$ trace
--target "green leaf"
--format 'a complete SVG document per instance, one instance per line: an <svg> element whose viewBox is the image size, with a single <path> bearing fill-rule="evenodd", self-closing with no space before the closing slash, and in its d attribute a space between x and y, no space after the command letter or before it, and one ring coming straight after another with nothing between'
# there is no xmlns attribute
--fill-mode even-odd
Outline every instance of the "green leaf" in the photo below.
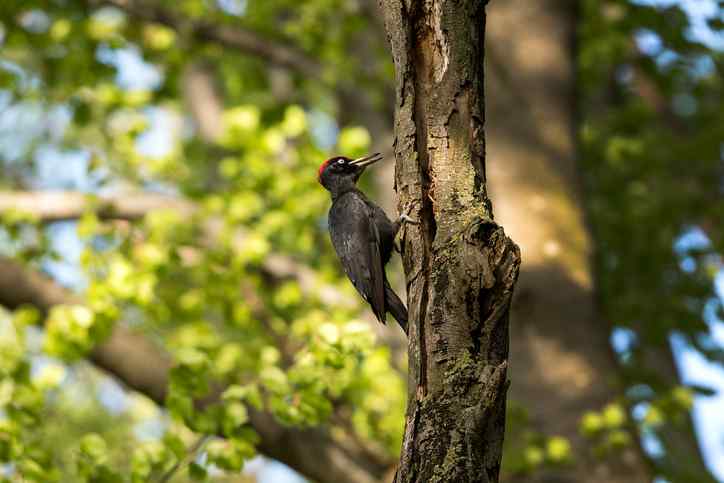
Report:
<svg viewBox="0 0 724 483"><path fill-rule="evenodd" d="M235 430L248 422L248 413L246 408L243 403L234 402L232 403L228 403L224 405L224 416L223 423L224 435L229 436L235 432Z"/></svg>
<svg viewBox="0 0 724 483"><path fill-rule="evenodd" d="M95 462L102 462L107 459L108 451L106 443L100 435L92 433L83 437L80 443L80 451L86 456Z"/></svg>
<svg viewBox="0 0 724 483"><path fill-rule="evenodd" d="M207 481L208 474L205 467L195 462L189 463L188 472L189 476L192 480L197 481Z"/></svg>

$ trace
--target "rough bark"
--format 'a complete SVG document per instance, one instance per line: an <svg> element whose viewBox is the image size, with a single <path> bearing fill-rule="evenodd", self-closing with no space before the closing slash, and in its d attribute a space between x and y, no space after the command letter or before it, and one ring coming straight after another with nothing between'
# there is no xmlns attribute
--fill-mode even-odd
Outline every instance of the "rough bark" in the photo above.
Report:
<svg viewBox="0 0 724 483"><path fill-rule="evenodd" d="M474 0L436 0L424 2L405 0L381 0L396 73L395 140L396 186L401 206L410 206L418 225L408 225L402 239L403 261L407 280L410 329L408 347L409 369L408 405L402 452L395 482L498 482L505 418L509 306L520 263L519 249L493 221L485 186L484 149L483 63L485 2Z"/></svg>
<svg viewBox="0 0 724 483"><path fill-rule="evenodd" d="M526 409L532 429L546 436L560 435L568 439L573 447L573 464L539 469L515 480L529 482L643 482L651 479L646 461L636 445L608 458L598 458L591 455L592 444L581 435L579 423L585 411L600 409L621 396L621 387L616 385L618 370L609 342L610 327L599 315L590 260L592 241L585 222L583 198L577 172L576 151L575 6L568 0L544 0L537 2L508 0L492 3L489 8L487 110L491 120L488 124L488 173L497 217L520 245L524 259L512 315L511 344L511 400Z"/></svg>
<svg viewBox="0 0 724 483"><path fill-rule="evenodd" d="M283 462L303 475L321 483L375 483L381 480L388 467L387 462L376 459L368 450L351 440L333 436L327 428L313 428L305 429L285 426L278 423L271 414L249 407L250 423L261 439L258 449L262 454ZM157 346L140 334L136 333L119 323L115 327L111 336L93 350L90 359L96 366L114 376L129 389L142 393L160 405L164 405L172 363L170 358ZM0 256L0 305L13 309L25 304L31 305L46 313L53 305L82 303L78 297L43 275L25 268L15 261Z"/></svg>

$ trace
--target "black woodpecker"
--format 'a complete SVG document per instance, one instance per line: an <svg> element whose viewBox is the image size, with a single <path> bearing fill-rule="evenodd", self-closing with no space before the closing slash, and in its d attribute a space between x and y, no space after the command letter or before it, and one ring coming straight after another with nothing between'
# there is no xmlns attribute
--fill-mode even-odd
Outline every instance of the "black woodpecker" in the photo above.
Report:
<svg viewBox="0 0 724 483"><path fill-rule="evenodd" d="M366 167L382 159L380 152L353 160L346 157L339 156L328 159L319 167L318 175L319 183L331 193L332 203L328 219L331 240L345 272L357 290L370 305L379 322L385 323L386 313L391 313L406 334L408 329L408 315L406 307L390 286L386 277L385 266L390 259L394 246L394 239L403 222L417 223L404 214L395 222L391 221L382 209L367 198L364 193L357 188L356 183Z"/></svg>

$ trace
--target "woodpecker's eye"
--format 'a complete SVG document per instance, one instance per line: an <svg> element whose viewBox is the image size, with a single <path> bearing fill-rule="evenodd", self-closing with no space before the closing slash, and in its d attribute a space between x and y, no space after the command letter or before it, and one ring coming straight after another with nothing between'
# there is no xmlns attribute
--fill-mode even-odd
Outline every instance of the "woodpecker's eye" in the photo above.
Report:
<svg viewBox="0 0 724 483"><path fill-rule="evenodd" d="M338 164L344 164L345 162L346 161L342 158L339 158L337 161Z"/></svg>

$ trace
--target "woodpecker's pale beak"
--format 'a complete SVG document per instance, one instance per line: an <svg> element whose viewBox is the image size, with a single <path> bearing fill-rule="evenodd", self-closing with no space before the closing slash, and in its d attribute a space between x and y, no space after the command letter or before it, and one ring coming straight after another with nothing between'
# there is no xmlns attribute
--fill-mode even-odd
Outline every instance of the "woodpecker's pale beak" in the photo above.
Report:
<svg viewBox="0 0 724 483"><path fill-rule="evenodd" d="M380 153L374 153L374 154L355 159L349 162L350 164L361 167L365 167L375 163L383 159L383 155Z"/></svg>

